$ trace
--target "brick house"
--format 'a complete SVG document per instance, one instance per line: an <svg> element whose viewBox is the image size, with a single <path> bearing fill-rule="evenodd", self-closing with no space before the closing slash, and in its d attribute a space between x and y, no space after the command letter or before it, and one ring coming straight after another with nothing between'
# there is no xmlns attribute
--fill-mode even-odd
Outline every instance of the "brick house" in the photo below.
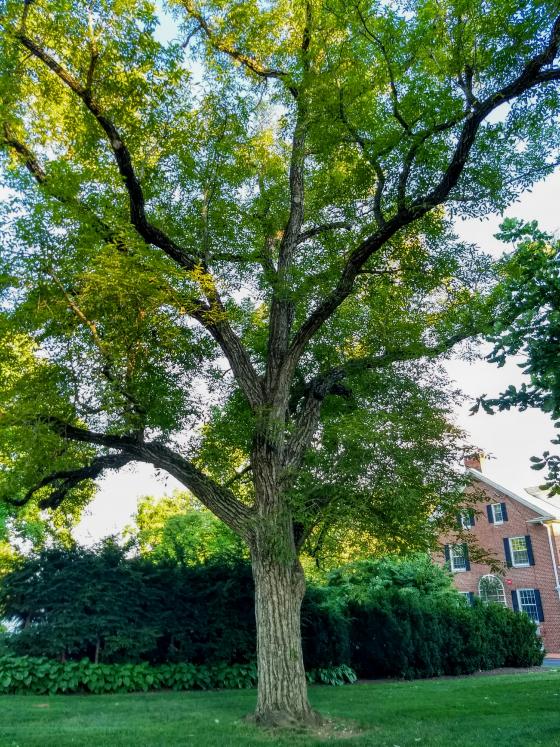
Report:
<svg viewBox="0 0 560 747"><path fill-rule="evenodd" d="M487 565L470 560L467 545L458 542L457 536L450 535L440 538L445 550L435 558L440 563L447 562L453 574L456 587L471 600L475 596L502 604L518 611L526 611L537 623L547 652L560 652L560 497L550 498L537 489L526 489L521 496L495 483L482 473L481 457L466 458L467 475L473 479L467 492L476 493L477 501L472 510L462 512L458 517L465 530L474 533L480 546L492 554L503 563L503 571L496 573Z"/></svg>

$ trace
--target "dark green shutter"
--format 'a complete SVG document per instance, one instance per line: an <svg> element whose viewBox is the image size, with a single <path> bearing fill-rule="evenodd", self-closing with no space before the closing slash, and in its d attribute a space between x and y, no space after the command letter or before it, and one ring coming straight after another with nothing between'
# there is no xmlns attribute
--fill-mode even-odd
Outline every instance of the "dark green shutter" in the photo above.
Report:
<svg viewBox="0 0 560 747"><path fill-rule="evenodd" d="M469 522L471 527L474 527L475 525L475 514L473 509L469 509Z"/></svg>
<svg viewBox="0 0 560 747"><path fill-rule="evenodd" d="M544 617L541 596L539 589L534 589L535 599L537 608L538 618L539 622L544 622Z"/></svg>
<svg viewBox="0 0 560 747"><path fill-rule="evenodd" d="M488 520L490 523L494 523L492 510L492 506L491 505L487 505L486 507L487 511Z"/></svg>
<svg viewBox="0 0 560 747"><path fill-rule="evenodd" d="M473 606L474 604L474 593L472 592L468 592L467 595L468 602L470 606Z"/></svg>
<svg viewBox="0 0 560 747"><path fill-rule="evenodd" d="M449 563L450 561L450 547L447 543L444 547L444 551L445 561Z"/></svg>
<svg viewBox="0 0 560 747"><path fill-rule="evenodd" d="M531 565L535 565L534 557L533 552L531 538L528 534L525 536L528 558L530 566Z"/></svg>
<svg viewBox="0 0 560 747"><path fill-rule="evenodd" d="M509 540L508 538L503 538L504 550L505 555L506 563L508 567L512 567L512 561L510 549Z"/></svg>
<svg viewBox="0 0 560 747"><path fill-rule="evenodd" d="M506 503L501 503L501 505L503 520L504 522L509 520L508 519L507 508Z"/></svg>
<svg viewBox="0 0 560 747"><path fill-rule="evenodd" d="M517 591L513 590L511 591L512 599L512 607L514 611L519 611L519 605Z"/></svg>
<svg viewBox="0 0 560 747"><path fill-rule="evenodd" d="M466 562L466 566L465 564L466 571L470 571L470 562L469 557L468 548L467 544L463 544L465 560Z"/></svg>

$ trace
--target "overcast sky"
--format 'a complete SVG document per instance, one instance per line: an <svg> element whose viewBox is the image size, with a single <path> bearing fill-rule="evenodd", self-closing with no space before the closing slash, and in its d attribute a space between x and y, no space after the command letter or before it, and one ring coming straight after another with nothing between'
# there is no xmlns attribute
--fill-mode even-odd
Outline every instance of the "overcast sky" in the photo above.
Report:
<svg viewBox="0 0 560 747"><path fill-rule="evenodd" d="M490 416L483 413L473 416L467 414L473 398L483 393L495 394L503 390L509 383L518 384L522 379L521 372L515 363L511 362L501 369L482 360L469 364L460 360L451 360L448 365L448 372L470 399L456 413L457 423L468 432L471 442L494 457L486 462L484 470L492 479L515 491L537 484L542 474L530 470L529 456L542 453L554 435L551 420L540 411L508 412ZM121 529L130 519L139 498L144 495L161 495L181 486L173 478L157 478L153 469L145 465L125 469L117 474L113 473L101 482L99 492L78 530L78 537L82 541L90 542ZM560 171L524 194L521 200L507 211L506 215L539 221L540 227L553 233L560 231L560 211L558 206L560 191ZM497 256L503 252L504 246L494 238L502 218L497 215L488 219L464 221L458 228L463 238L476 243L485 250Z"/></svg>

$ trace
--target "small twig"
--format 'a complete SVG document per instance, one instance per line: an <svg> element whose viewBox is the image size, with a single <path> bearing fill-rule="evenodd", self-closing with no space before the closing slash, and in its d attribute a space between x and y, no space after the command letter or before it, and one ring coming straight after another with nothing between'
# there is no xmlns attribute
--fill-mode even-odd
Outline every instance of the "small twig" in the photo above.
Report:
<svg viewBox="0 0 560 747"><path fill-rule="evenodd" d="M234 476L224 483L224 488L228 488L238 480L245 476L248 472L252 471L252 465L248 464L242 469L234 475Z"/></svg>

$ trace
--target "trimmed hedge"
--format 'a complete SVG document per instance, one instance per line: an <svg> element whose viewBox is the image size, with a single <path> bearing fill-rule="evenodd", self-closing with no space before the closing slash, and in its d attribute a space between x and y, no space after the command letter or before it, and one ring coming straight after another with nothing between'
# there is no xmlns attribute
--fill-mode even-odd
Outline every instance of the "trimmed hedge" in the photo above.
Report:
<svg viewBox="0 0 560 747"><path fill-rule="evenodd" d="M544 652L534 624L528 617L496 604L485 605L478 601L471 607L447 600L424 598L413 590L406 593L396 591L377 595L367 602L349 602L348 613L350 618L351 664L361 678L384 677L402 677L406 678L464 674L507 666L524 667L543 664Z"/></svg>
<svg viewBox="0 0 560 747"><path fill-rule="evenodd" d="M197 566L157 565L141 558L127 558L125 549L108 544L100 548L49 549L37 557L28 559L13 572L5 576L0 583L0 616L19 622L18 634L5 636L9 652L17 656L44 656L77 660L87 658L93 661L98 651L99 661L106 663L148 662L152 664L188 662L207 665L222 662L243 664L255 660L254 592L250 565L245 562L215 562Z"/></svg>
<svg viewBox="0 0 560 747"><path fill-rule="evenodd" d="M302 605L301 618L302 640L304 663L307 670L332 667L342 664L349 665L351 660L350 631L350 620L338 604L332 604L332 593L327 588L308 586Z"/></svg>
<svg viewBox="0 0 560 747"><path fill-rule="evenodd" d="M0 615L19 622L20 630L0 637L0 653L17 657L36 656L75 662L99 658L103 665L151 664L150 678L159 666L183 665L188 668L172 670L195 678L192 686L235 686L236 677L245 677L256 657L254 597L250 566L245 562L218 562L192 567L154 565L140 558L127 558L123 549L109 545L97 550L50 550L28 561L3 579L0 588ZM505 666L528 666L542 663L543 653L535 626L525 614L478 602L471 609L452 587L449 575L423 558L404 561L389 559L354 564L334 572L326 586L309 585L302 607L302 642L306 671L326 672L321 681L334 677L332 668L351 667L362 677L429 677L444 674L459 674ZM218 676L225 666L234 685Z"/></svg>
<svg viewBox="0 0 560 747"><path fill-rule="evenodd" d="M0 694L67 694L80 693L103 694L161 690L165 689L182 690L236 689L256 687L257 673L255 664L237 665L218 664L211 666L203 666L186 663L152 666L146 663L136 664L94 664L88 660L59 662L43 657L25 657L1 656L0 661ZM307 672L308 683L335 685L355 682L356 676L351 668L344 665Z"/></svg>

